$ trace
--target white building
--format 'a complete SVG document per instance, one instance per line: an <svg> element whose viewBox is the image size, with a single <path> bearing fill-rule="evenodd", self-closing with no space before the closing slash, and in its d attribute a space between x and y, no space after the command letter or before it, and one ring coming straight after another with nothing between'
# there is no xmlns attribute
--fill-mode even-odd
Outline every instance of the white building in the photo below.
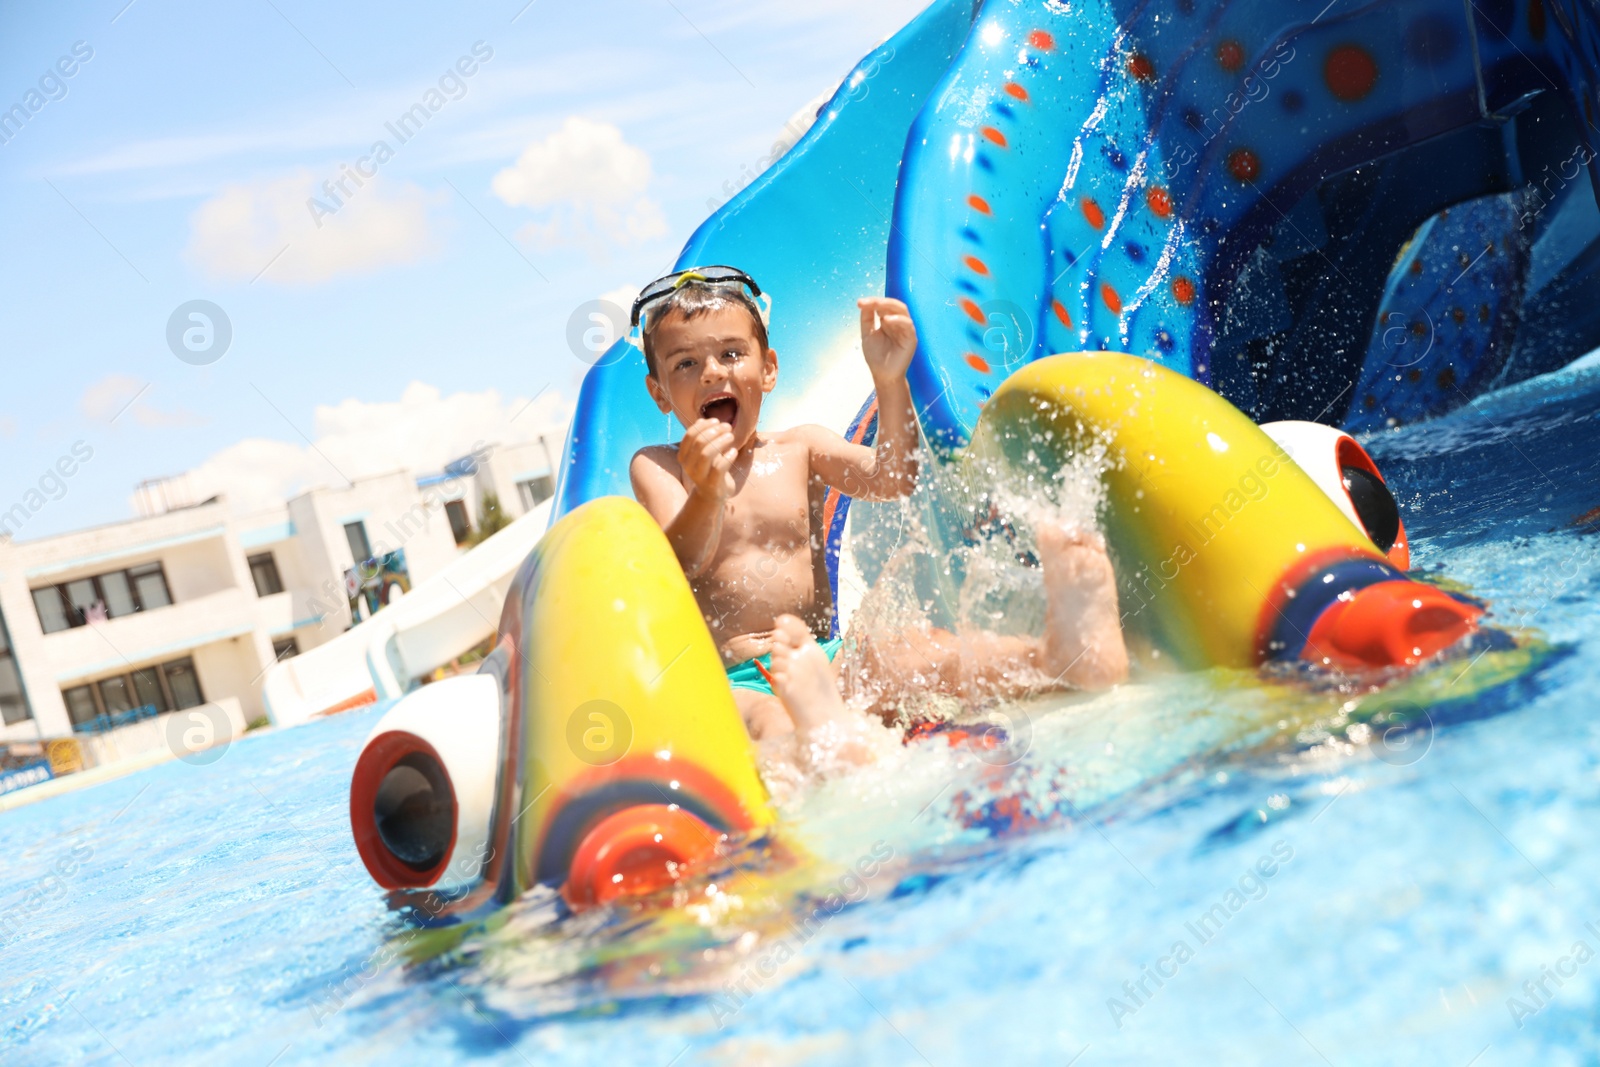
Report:
<svg viewBox="0 0 1600 1067"><path fill-rule="evenodd" d="M399 588L426 580L464 552L488 494L494 494L507 521L525 514L554 491L550 452L540 443L487 447L428 477L399 472L359 480L345 487L312 489L267 512L237 518L221 497L186 505L165 493L160 514L31 541L12 541L0 515L0 743L88 735L209 702L234 704L247 722L264 715L261 680L272 663L329 641L366 616L365 597L353 621L349 585L356 576L371 577L370 599L382 605ZM356 564L393 553L387 568Z"/></svg>

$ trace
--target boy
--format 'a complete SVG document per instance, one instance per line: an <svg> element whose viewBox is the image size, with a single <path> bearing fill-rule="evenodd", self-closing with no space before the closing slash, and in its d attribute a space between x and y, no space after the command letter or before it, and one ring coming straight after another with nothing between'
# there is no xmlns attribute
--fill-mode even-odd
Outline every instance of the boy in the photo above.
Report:
<svg viewBox="0 0 1600 1067"><path fill-rule="evenodd" d="M852 444L824 427L808 425L772 432L757 431L762 400L777 384L778 354L769 347L760 290L749 276L732 268L711 267L671 274L645 288L633 308L647 364L646 387L662 412L674 414L686 429L681 444L646 447L635 455L629 471L636 498L663 527L686 574L729 671L735 699L752 737L768 757L787 763L797 742L802 760L812 763L827 744L849 760L869 757L841 731L860 720L845 709L832 663L840 641L819 645L815 636L829 632L833 609L822 549L819 500L826 486L865 501L910 496L917 478L917 424L905 375L916 347L916 331L903 302L877 297L859 300L863 352L879 400L876 448ZM1025 692L1027 674L1087 689L1122 682L1128 670L1111 565L1099 536L1046 526L1037 535L1047 597L1046 635L1042 640L981 633L914 632L902 635L858 635L864 669L888 689L916 686L964 698Z"/></svg>

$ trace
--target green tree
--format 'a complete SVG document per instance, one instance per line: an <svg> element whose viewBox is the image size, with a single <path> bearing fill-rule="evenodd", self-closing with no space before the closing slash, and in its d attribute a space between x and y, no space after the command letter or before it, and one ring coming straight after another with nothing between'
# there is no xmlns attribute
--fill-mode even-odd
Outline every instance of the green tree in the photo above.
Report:
<svg viewBox="0 0 1600 1067"><path fill-rule="evenodd" d="M478 520L466 543L472 546L478 545L498 531L509 525L512 520L505 515L496 493L486 491L481 497L478 512Z"/></svg>

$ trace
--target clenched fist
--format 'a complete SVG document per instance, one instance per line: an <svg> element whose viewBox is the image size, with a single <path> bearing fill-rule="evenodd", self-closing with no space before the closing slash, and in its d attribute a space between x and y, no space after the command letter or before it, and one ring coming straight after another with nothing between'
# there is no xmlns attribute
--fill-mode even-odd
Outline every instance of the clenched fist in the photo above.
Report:
<svg viewBox="0 0 1600 1067"><path fill-rule="evenodd" d="M737 455L732 427L717 419L701 418L688 427L678 451L679 462L693 489L708 499L725 501L733 495L736 486L730 472Z"/></svg>

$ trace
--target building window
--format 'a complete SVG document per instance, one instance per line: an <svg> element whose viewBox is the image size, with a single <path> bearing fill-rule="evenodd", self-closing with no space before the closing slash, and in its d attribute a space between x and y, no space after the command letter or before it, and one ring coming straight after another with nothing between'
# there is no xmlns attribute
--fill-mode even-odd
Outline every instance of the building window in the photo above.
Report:
<svg viewBox="0 0 1600 1067"><path fill-rule="evenodd" d="M63 696L73 728L76 732L101 732L173 710L181 710L203 704L204 700L192 659L187 657L63 690Z"/></svg>
<svg viewBox="0 0 1600 1067"><path fill-rule="evenodd" d="M69 628L72 624L68 618L59 589L55 585L44 588L33 590L32 593L43 632L48 634Z"/></svg>
<svg viewBox="0 0 1600 1067"><path fill-rule="evenodd" d="M88 578L70 582L60 587L67 601L69 617L86 621L94 621L93 613L103 610L103 603L93 578Z"/></svg>
<svg viewBox="0 0 1600 1067"><path fill-rule="evenodd" d="M170 605L173 601L160 563L154 563L131 569L127 572L135 590L140 610L149 610Z"/></svg>
<svg viewBox="0 0 1600 1067"><path fill-rule="evenodd" d="M169 710L169 703L165 692L160 683L160 671L156 666L134 671L131 676L135 706L145 706L154 707L158 713Z"/></svg>
<svg viewBox="0 0 1600 1067"><path fill-rule="evenodd" d="M180 710L197 706L205 702L192 659L186 658L164 664L161 668L162 674L172 696L172 702L175 709Z"/></svg>
<svg viewBox="0 0 1600 1067"><path fill-rule="evenodd" d="M63 696L75 731L81 727L91 728L95 718L100 714L90 686L84 685L63 691Z"/></svg>
<svg viewBox="0 0 1600 1067"><path fill-rule="evenodd" d="M281 661L299 654L297 640L291 636L285 639L273 642L273 653L275 661Z"/></svg>
<svg viewBox="0 0 1600 1067"><path fill-rule="evenodd" d="M118 571L100 577L100 586L109 617L117 617L133 613L136 609L136 601L128 572Z"/></svg>
<svg viewBox="0 0 1600 1067"><path fill-rule="evenodd" d="M363 522L357 521L343 525L354 563L358 565L372 558L373 554Z"/></svg>
<svg viewBox="0 0 1600 1067"><path fill-rule="evenodd" d="M161 563L157 562L31 590L43 632L50 633L169 605L173 603Z"/></svg>
<svg viewBox="0 0 1600 1067"><path fill-rule="evenodd" d="M29 719L32 715L3 616L0 614L0 719L6 726Z"/></svg>
<svg viewBox="0 0 1600 1067"><path fill-rule="evenodd" d="M525 511L530 511L554 495L554 477L547 474L524 480L517 483L520 497Z"/></svg>
<svg viewBox="0 0 1600 1067"><path fill-rule="evenodd" d="M464 501L458 500L445 502L445 510L454 540L457 545L463 544L471 534L471 527Z"/></svg>
<svg viewBox="0 0 1600 1067"><path fill-rule="evenodd" d="M248 557L248 563L258 596L265 597L283 592L281 579L272 554L268 552Z"/></svg>
<svg viewBox="0 0 1600 1067"><path fill-rule="evenodd" d="M117 676L101 680L98 684L102 705L109 715L116 716L140 706L133 699L133 691L127 676Z"/></svg>

